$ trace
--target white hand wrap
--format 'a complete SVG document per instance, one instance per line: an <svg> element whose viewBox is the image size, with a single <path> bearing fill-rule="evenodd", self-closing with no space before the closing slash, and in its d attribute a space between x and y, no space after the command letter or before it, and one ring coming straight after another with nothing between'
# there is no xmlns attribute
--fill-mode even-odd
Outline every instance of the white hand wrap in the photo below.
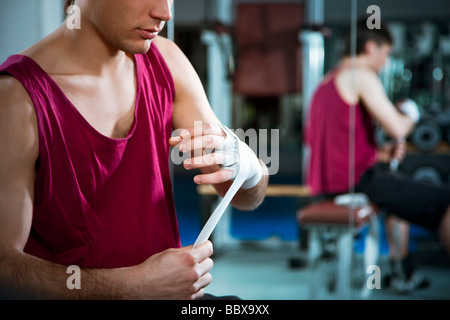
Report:
<svg viewBox="0 0 450 320"><path fill-rule="evenodd" d="M414 123L418 123L420 119L420 113L418 105L414 101L410 99L406 99L399 107L400 112L401 111L413 120Z"/></svg>
<svg viewBox="0 0 450 320"><path fill-rule="evenodd" d="M240 188L250 189L258 184L262 176L261 166L254 152L229 129L224 126L220 126L226 134L225 142L220 147L216 148L214 152L220 152L225 154L225 159L221 167L228 169L233 171L233 182L229 189L208 220L202 229L193 246L194 248L203 243L209 238L220 219L233 198Z"/></svg>
<svg viewBox="0 0 450 320"><path fill-rule="evenodd" d="M221 126L222 130L227 134L224 142L221 146L216 148L214 152L220 152L225 154L225 159L221 167L233 171L233 175L231 179L235 179L238 173L243 176L245 180L241 187L244 189L250 189L257 185L262 176L262 172L260 163L255 153L228 128L222 125Z"/></svg>

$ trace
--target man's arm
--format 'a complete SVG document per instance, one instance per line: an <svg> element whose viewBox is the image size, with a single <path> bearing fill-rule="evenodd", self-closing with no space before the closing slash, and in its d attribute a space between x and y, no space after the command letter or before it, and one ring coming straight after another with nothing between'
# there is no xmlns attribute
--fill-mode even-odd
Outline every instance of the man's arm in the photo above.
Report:
<svg viewBox="0 0 450 320"><path fill-rule="evenodd" d="M175 130L181 128L185 129L194 127L194 121L200 121L204 124L220 124L220 122L213 112L211 108L202 84L196 72L191 64L186 57L174 43L164 38L159 37L155 42L168 64L175 82L176 94L174 103L173 126ZM233 206L242 210L251 210L257 207L264 199L268 181L268 172L267 168L263 162L259 160L263 174L261 179L257 185L250 189L241 189L235 196L232 202ZM201 174L196 176L195 181L199 184L212 184L220 195L223 196L231 185L231 180L232 172L228 170L220 170L219 165L200 166ZM173 141L172 146L178 143Z"/></svg>
<svg viewBox="0 0 450 320"><path fill-rule="evenodd" d="M2 99L0 106L0 285L16 294L28 297L69 298L76 298L81 291L75 290L68 290L66 283L68 276L66 267L26 254L24 250L31 228L33 209L35 169L39 146L36 117L32 103L26 91L18 81L11 77L1 76L0 81L0 95ZM86 289L90 287L91 282L86 280ZM83 294L89 294L88 290L83 290Z"/></svg>
<svg viewBox="0 0 450 320"><path fill-rule="evenodd" d="M212 246L209 242L194 249L189 247L167 250L151 257L141 264L127 268L103 269L81 269L81 290L69 290L66 285L68 277L67 267L25 253L24 249L30 233L32 221L34 192L35 166L39 147L36 117L32 103L27 93L20 83L12 77L0 76L0 160L0 288L2 292L8 291L13 296L17 295L29 298L85 299L116 299L120 298L137 299L191 299L203 296L203 288L212 281L209 272L212 267L212 260L208 258L212 253Z"/></svg>
<svg viewBox="0 0 450 320"><path fill-rule="evenodd" d="M370 113L380 124L386 131L389 136L397 140L401 140L406 138L410 134L414 127L415 123L410 117L400 112L388 98L381 81L374 71L366 69L357 69L356 79L358 96Z"/></svg>
<svg viewBox="0 0 450 320"><path fill-rule="evenodd" d="M39 290L45 291L46 283L50 277L54 277L54 281L64 287L64 272L63 267L52 264L30 256L22 252L27 241L31 226L33 208L35 164L38 156L38 142L36 118L31 101L25 91L17 81L10 77L2 76L0 80L0 94L2 98L0 105L0 257L0 284L18 293L32 296L37 295ZM24 289L27 284L31 284L28 291Z"/></svg>

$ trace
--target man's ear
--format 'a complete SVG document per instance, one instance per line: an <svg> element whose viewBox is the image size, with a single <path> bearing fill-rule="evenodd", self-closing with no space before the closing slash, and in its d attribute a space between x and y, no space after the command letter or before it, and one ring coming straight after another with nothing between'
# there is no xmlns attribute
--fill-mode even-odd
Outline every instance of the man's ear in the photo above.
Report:
<svg viewBox="0 0 450 320"><path fill-rule="evenodd" d="M371 55L378 49L378 46L376 42L372 40L370 40L365 43L365 48L364 46L365 52L366 54Z"/></svg>

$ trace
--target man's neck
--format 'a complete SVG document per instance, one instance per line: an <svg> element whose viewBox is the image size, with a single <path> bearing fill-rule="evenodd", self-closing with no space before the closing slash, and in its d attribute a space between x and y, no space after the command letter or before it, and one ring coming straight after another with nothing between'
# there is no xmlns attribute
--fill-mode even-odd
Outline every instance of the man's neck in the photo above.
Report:
<svg viewBox="0 0 450 320"><path fill-rule="evenodd" d="M63 24L57 33L57 37L60 42L63 53L73 65L73 67L78 69L84 73L93 75L100 76L120 71L122 67L128 67L133 56L112 46L93 28L88 25L84 24L82 29L69 29Z"/></svg>
<svg viewBox="0 0 450 320"><path fill-rule="evenodd" d="M366 55L357 55L357 56L353 58L354 57L347 56L342 59L341 58L340 66L344 67L348 67L365 68L370 69L376 72L375 68L371 65L370 60Z"/></svg>

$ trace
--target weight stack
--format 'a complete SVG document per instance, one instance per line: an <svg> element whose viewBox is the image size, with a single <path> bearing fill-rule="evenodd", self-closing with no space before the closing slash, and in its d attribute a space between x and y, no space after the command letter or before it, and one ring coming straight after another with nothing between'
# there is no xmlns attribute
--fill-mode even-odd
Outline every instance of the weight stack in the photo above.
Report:
<svg viewBox="0 0 450 320"><path fill-rule="evenodd" d="M413 180L429 183L440 186L445 185L450 187L450 153L435 154L417 153L409 153L405 158L398 169L411 176Z"/></svg>
<svg viewBox="0 0 450 320"><path fill-rule="evenodd" d="M418 151L425 152L430 152L435 150L443 141L443 134L440 125L436 122L430 119L420 122L415 129L411 135L411 142L415 147Z"/></svg>

